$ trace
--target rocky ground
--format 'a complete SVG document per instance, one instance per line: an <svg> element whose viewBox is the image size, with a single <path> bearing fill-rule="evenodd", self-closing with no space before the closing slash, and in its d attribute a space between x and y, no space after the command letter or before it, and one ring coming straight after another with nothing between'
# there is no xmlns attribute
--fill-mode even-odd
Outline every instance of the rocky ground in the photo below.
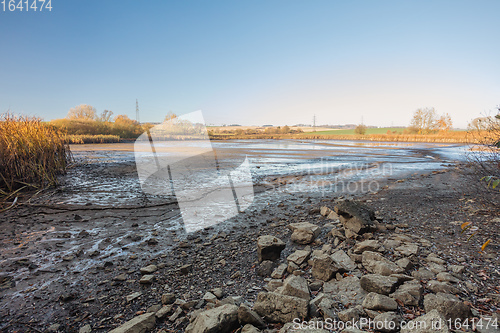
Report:
<svg viewBox="0 0 500 333"><path fill-rule="evenodd" d="M84 210L57 211L46 207L23 206L6 212L1 219L3 256L0 280L0 330L7 332L146 332L233 332L289 332L298 327L295 317L315 328L332 320L379 323L387 322L404 324L422 317L429 323L440 319L446 322L441 331L447 332L448 318L461 331L496 332L470 323L498 315L500 296L500 272L498 218L491 206L483 206L477 199L481 194L472 188L460 170L450 169L446 171L391 180L376 194L355 194L350 202L336 196L283 194L282 200L259 210L240 215L223 226L187 235L175 230L165 236L154 230L152 216L175 217L175 205L145 209ZM82 242L57 256L50 254L74 239L87 239L104 230L84 232L86 223L100 219L110 226L115 225L114 233L127 229L118 242L111 234L97 247ZM60 237L42 247L34 246L43 230L55 227ZM463 222L472 222L478 233L467 242L467 234L459 234ZM30 260L37 253L56 263L47 270L41 261ZM484 252L478 253L486 238L493 239ZM109 247L119 249L123 255L110 254ZM12 250L12 242L16 242L17 249Z"/></svg>

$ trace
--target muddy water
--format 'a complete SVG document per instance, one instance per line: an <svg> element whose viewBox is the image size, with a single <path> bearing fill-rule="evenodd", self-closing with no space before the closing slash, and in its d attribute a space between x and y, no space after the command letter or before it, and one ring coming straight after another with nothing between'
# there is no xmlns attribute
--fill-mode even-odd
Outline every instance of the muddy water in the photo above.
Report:
<svg viewBox="0 0 500 333"><path fill-rule="evenodd" d="M141 189L136 169L133 144L111 144L107 145L77 145L71 147L76 163L61 180L61 188L43 194L33 202L39 206L32 208L23 207L0 214L1 235L0 244L0 272L14 279L15 287L1 290L0 310L21 307L26 297L56 297L69 288L75 288L82 283L99 279L101 270L109 263L126 260L131 267L139 266L151 258L168 255L171 246L188 237L183 227L182 217L174 196L145 194ZM236 141L212 142L220 170L230 170L236 168L248 157L255 193L254 201L244 213L216 226L211 231L231 230L246 223L252 223L266 210L281 202L291 206L303 204L309 196L331 196L354 192L377 191L385 179L398 179L412 173L437 170L464 158L465 147L460 145L435 144L311 141L242 140ZM199 180L212 171L198 168L199 174L189 180L202 188L205 184ZM148 246L148 240L153 238L158 242L158 246Z"/></svg>

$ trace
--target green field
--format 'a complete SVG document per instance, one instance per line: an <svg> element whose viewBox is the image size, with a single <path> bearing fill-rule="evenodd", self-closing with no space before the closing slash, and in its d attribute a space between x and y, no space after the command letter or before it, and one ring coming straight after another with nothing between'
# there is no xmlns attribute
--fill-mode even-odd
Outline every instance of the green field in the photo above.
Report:
<svg viewBox="0 0 500 333"><path fill-rule="evenodd" d="M398 133L402 133L404 129L405 128L393 128L389 127L387 128L368 128L366 132L367 136L369 134L386 134L388 130L392 132L395 131ZM354 129L351 129L347 130L336 130L322 131L314 132L314 134L325 135L354 135Z"/></svg>

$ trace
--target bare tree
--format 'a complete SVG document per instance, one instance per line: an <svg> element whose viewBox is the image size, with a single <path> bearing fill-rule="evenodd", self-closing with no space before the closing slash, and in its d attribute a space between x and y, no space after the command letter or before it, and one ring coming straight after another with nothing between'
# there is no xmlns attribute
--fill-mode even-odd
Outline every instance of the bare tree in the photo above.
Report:
<svg viewBox="0 0 500 333"><path fill-rule="evenodd" d="M97 115L95 107L86 104L82 104L80 105L70 109L67 116L68 119L77 120L75 119L82 120L95 120L97 119Z"/></svg>
<svg viewBox="0 0 500 333"><path fill-rule="evenodd" d="M437 116L436 112L434 108L418 108L414 113L410 126L413 130L419 134L428 134L437 129Z"/></svg>
<svg viewBox="0 0 500 333"><path fill-rule="evenodd" d="M97 118L98 121L103 122L110 122L113 114L113 112L109 110L104 110Z"/></svg>

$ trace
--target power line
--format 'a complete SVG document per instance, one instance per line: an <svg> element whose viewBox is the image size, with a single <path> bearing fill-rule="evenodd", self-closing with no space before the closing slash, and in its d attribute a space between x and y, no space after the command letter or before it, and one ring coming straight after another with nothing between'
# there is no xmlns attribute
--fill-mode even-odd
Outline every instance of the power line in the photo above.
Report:
<svg viewBox="0 0 500 333"><path fill-rule="evenodd" d="M138 100L136 98L136 119L137 123L140 123L139 110Z"/></svg>

